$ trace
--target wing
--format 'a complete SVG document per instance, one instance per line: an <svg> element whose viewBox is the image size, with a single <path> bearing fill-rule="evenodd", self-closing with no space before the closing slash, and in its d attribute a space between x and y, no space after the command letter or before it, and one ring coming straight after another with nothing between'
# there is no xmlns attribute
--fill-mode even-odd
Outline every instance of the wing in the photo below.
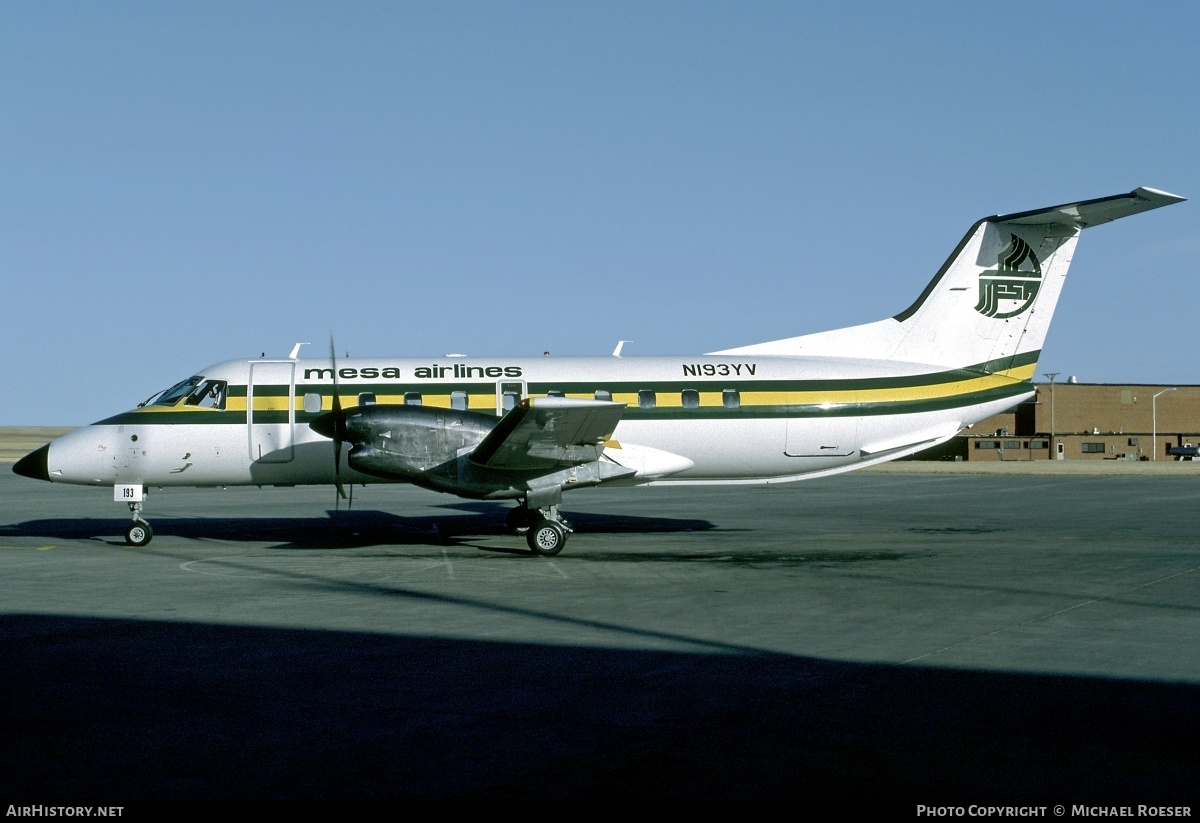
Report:
<svg viewBox="0 0 1200 823"><path fill-rule="evenodd" d="M541 397L524 399L508 413L471 453L469 458L473 463L493 469L542 470L579 465L599 460L605 441L614 431L626 407L625 403L557 397Z"/></svg>

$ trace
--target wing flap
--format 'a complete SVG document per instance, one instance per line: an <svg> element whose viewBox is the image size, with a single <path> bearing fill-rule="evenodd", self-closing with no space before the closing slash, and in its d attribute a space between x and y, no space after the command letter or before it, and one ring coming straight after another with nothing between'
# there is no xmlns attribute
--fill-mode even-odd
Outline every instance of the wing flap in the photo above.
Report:
<svg viewBox="0 0 1200 823"><path fill-rule="evenodd" d="M614 431L626 407L625 403L569 398L544 397L526 399L513 408L473 451L468 458L475 464L497 469L538 470L577 465L598 460L605 442Z"/></svg>

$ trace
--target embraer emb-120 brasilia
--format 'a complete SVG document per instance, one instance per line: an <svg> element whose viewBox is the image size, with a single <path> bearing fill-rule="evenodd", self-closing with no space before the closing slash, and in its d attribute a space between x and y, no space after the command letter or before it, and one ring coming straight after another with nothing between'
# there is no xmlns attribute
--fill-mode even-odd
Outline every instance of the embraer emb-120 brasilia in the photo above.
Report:
<svg viewBox="0 0 1200 823"><path fill-rule="evenodd" d="M911 306L893 317L869 324L685 357L619 357L585 357L396 359L334 358L298 359L299 344L286 359L231 360L205 369L131 410L69 433L22 458L13 468L20 475L53 482L114 487L115 500L127 502L133 515L125 539L135 547L148 543L153 532L142 516L145 487L330 484L343 496L345 484L404 482L470 499L517 501L507 520L536 554L555 555L572 531L559 512L563 491L598 485L711 484L786 482L843 472L902 457L948 440L964 428L1032 397L1036 363L1081 230L1185 199L1141 187L1130 193L979 220Z"/></svg>

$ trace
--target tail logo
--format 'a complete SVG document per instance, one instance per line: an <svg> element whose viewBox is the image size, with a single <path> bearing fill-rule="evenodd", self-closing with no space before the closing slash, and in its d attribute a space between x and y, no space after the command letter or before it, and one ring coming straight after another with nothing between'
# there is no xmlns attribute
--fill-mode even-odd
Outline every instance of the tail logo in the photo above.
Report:
<svg viewBox="0 0 1200 823"><path fill-rule="evenodd" d="M1022 314L1031 307L1039 291L1042 275L1040 262L1024 239L1010 234L1010 243L998 255L997 268L984 271L979 278L979 301L974 309L985 316L998 319L1010 318Z"/></svg>

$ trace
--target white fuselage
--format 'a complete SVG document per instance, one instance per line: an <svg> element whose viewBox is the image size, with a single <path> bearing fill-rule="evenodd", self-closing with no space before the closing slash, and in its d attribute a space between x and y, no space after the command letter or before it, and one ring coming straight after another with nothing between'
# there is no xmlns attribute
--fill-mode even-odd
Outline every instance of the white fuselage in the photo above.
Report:
<svg viewBox="0 0 1200 823"><path fill-rule="evenodd" d="M51 481L93 485L201 486L330 484L335 479L333 442L307 425L332 407L335 390L344 409L361 403L402 404L500 414L517 398L550 395L619 401L628 406L605 448L604 457L638 471L632 482L722 483L786 481L844 471L906 455L948 439L964 427L1015 405L1032 394L1032 365L998 375L899 362L840 358L705 355L692 357L600 357L369 359L228 361L201 371L191 384L219 389L220 399L205 406L186 397L153 403L70 433L50 444L46 466ZM349 469L343 454L342 480L357 483L387 482Z"/></svg>

